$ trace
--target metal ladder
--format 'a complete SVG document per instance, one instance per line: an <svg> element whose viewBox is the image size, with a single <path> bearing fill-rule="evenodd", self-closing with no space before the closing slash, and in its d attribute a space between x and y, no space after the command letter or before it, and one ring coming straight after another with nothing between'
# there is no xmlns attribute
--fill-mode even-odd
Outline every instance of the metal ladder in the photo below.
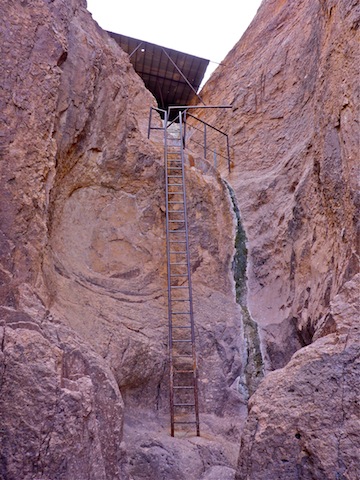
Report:
<svg viewBox="0 0 360 480"><path fill-rule="evenodd" d="M164 149L166 184L166 231L167 253L168 307L169 331L170 396L171 436L174 436L176 427L180 428L192 424L196 429L196 435L200 437L197 364L195 346L195 336L193 306L188 231L184 164L183 131L182 115L179 113L179 132L177 137L170 133L168 128L167 114L164 123Z"/></svg>

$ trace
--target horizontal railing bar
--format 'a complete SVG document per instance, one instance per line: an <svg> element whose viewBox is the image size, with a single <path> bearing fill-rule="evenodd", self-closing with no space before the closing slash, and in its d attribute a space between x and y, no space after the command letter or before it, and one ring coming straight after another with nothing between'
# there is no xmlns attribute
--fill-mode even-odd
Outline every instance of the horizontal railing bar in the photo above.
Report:
<svg viewBox="0 0 360 480"><path fill-rule="evenodd" d="M211 128L219 133L220 133L227 137L228 135L224 132L208 123L201 119L190 114L187 114L187 116L191 117L203 124Z"/></svg>
<svg viewBox="0 0 360 480"><path fill-rule="evenodd" d="M168 107L168 111L172 110L176 110L176 109L180 110L187 109L202 109L221 108L233 108L233 106L231 105L206 105L202 106L170 106Z"/></svg>

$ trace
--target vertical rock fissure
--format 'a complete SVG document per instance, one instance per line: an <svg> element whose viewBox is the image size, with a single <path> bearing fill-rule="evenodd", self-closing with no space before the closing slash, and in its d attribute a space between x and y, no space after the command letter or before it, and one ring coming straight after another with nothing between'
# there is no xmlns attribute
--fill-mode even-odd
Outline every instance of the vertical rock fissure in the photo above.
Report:
<svg viewBox="0 0 360 480"><path fill-rule="evenodd" d="M245 351L245 364L243 368L242 379L242 384L246 387L247 393L250 397L254 393L260 381L264 375L264 367L260 344L260 340L257 323L252 318L247 303L247 240L245 231L241 221L240 211L237 204L235 192L228 183L224 181L230 196L236 220L235 245L235 252L232 264L232 269L234 277L236 294L236 302L240 305L242 312L242 316L243 330L246 350Z"/></svg>

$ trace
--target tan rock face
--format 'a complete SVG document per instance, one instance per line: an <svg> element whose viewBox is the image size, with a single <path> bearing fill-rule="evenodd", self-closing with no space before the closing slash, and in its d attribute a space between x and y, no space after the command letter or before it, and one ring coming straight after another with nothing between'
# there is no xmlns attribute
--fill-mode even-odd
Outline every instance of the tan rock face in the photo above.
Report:
<svg viewBox="0 0 360 480"><path fill-rule="evenodd" d="M344 283L354 275L359 267L355 249L359 242L356 223L357 189L356 163L359 149L356 117L357 81L353 66L358 63L357 38L358 2L291 2L265 1L256 19L239 43L226 58L226 67L219 67L202 93L207 104L233 104L233 111L206 113L209 118L232 133L234 170L229 179L235 190L248 239L249 255L248 280L250 310L263 331L266 360L270 368L282 366L289 358L281 358L286 338L271 344L271 331L281 329L299 337L299 346L309 343L314 332L323 321L329 310L329 303ZM213 88L220 82L223 88ZM295 329L288 328L294 323Z"/></svg>
<svg viewBox="0 0 360 480"><path fill-rule="evenodd" d="M136 419L138 407L159 414L168 410L166 276L165 246L164 181L162 153L156 145L146 139L148 112L154 100L133 70L127 57L93 21L81 0L36 1L17 4L1 1L2 59L1 68L4 133L1 137L1 288L1 325L6 331L2 344L0 370L3 374L1 392L2 422L7 428L0 435L5 454L2 476L17 479L25 472L28 478L42 474L44 478L79 479L126 478L124 467L126 456L122 445L123 397L127 409ZM238 430L238 414L244 409L244 397L236 386L243 367L241 312L235 301L232 272L234 218L227 190L213 171L204 175L197 169L187 168L190 220L190 237L194 287L194 306L199 349L201 413L236 416L234 422L221 418L221 434L232 439ZM226 460L220 460L220 447L213 441L204 440L204 450L210 459L203 462L199 449L190 442L186 448L192 452L197 466L193 471L180 447L170 442L169 457L180 458L179 477L198 479L209 468L223 465L230 469L234 466L233 444ZM147 457L146 446L138 445L130 428L124 441L133 446L133 458ZM155 479L162 470L161 450L157 448L151 467ZM13 316L26 319L25 324L14 324ZM141 468L135 464L132 472L142 478ZM210 420L204 430L213 436ZM161 426L168 437L167 422ZM31 436L26 428L22 424L30 424Z"/></svg>
<svg viewBox="0 0 360 480"><path fill-rule="evenodd" d="M356 113L356 39L359 16L359 2L264 1L255 22L214 75L202 95L208 104L233 103L233 111L206 111L209 122L232 133L233 171L227 178L234 190L241 216L238 220L227 189L213 169L197 154L192 155L195 166L186 168L195 317L199 355L201 419L204 437L196 441L171 439L167 431L167 332L163 166L159 146L146 139L148 110L154 101L117 45L93 23L81 0L34 1L17 4L0 0L2 104L1 162L0 285L0 371L1 475L5 478L90 479L139 478L157 479L171 474L182 480L234 476L234 440L240 428L247 392L255 389L263 371L262 356L269 373L250 402L250 414L244 431L237 475L241 478L329 478L336 472L340 478L355 479L358 411L356 386L358 343L356 325L358 286L355 278L358 268L356 212L356 157L358 153ZM233 278L235 231L242 221L247 238L247 285ZM244 297L244 320L235 295ZM222 447L213 437L222 437Z"/></svg>
<svg viewBox="0 0 360 480"><path fill-rule="evenodd" d="M0 475L2 479L30 479L34 478L91 479L127 478L123 468L126 458L121 446L122 434L123 404L118 387L105 363L66 327L44 320L40 326L28 314L1 309L0 337L1 344L0 359L0 406L1 434Z"/></svg>
<svg viewBox="0 0 360 480"><path fill-rule="evenodd" d="M359 423L356 378L359 374L358 353L359 286L356 275L359 270L358 177L359 138L357 117L358 93L358 75L353 66L359 64L358 33L360 10L358 2L286 2L265 0L254 22L212 77L201 94L207 104L233 104L233 112L202 114L211 123L216 123L232 132L234 169L228 178L235 191L248 241L248 305L253 318L258 323L264 359L268 370L284 367L268 375L250 402L249 418L243 433L237 479L339 478L356 479L359 471L358 454L360 440L355 425ZM293 352L307 345L291 358Z"/></svg>
<svg viewBox="0 0 360 480"><path fill-rule="evenodd" d="M249 402L249 417L242 437L237 479L301 478L322 479L332 478L357 479L359 470L359 424L360 410L358 402L360 392L358 380L360 367L359 358L360 333L358 324L354 326L354 320L358 315L360 306L359 302L360 274L348 282L332 302L331 313L339 329L337 333L327 335L297 352L286 367L269 374Z"/></svg>

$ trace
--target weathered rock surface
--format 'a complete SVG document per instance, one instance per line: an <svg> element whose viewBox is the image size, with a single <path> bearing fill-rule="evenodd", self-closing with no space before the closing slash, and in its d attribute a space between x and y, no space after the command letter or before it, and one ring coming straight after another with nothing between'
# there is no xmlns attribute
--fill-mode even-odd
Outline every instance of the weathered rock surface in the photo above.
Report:
<svg viewBox="0 0 360 480"><path fill-rule="evenodd" d="M57 479L100 480L120 478L128 478L124 469L126 457L121 444L123 427L123 404L119 390L111 372L103 360L66 327L45 318L38 323L26 313L13 311L2 307L0 325L0 423L1 427L0 444L0 478L4 480Z"/></svg>
<svg viewBox="0 0 360 480"><path fill-rule="evenodd" d="M208 104L233 104L233 111L205 111L210 122L231 132L235 168L228 177L241 213L237 216L227 188L206 161L195 158L195 167L187 168L190 236L196 326L199 349L201 421L204 438L196 439L189 434L173 439L167 433L167 334L163 170L160 149L146 138L147 111L154 101L118 46L92 21L83 0L36 0L12 2L1 0L1 84L0 281L1 320L0 325L1 480L40 479L156 479L223 480L233 478L247 394L256 388L264 363L269 373L251 400L248 420L243 432L237 476L242 479L356 478L359 412L357 386L359 342L356 320L359 287L357 283L359 231L356 222L357 195L356 170L358 143L356 109L357 80L353 70L357 62L356 38L359 21L359 1L297 1L265 0L254 23L214 75L202 95ZM233 264L235 242L241 262L248 260L246 287L245 272ZM238 240L244 224L248 249Z"/></svg>
<svg viewBox="0 0 360 480"><path fill-rule="evenodd" d="M235 471L231 466L236 464L236 460L238 453L238 446L233 441L233 435L230 431L237 428L236 417L229 421L229 417L218 418L213 415L202 415L201 421L202 434L200 438L184 433L177 432L175 438L170 437L166 428L168 421L167 416L157 414L156 416L143 410L140 415L128 412L124 430L127 441L128 457L128 469L130 478L142 480L154 479L165 480L171 479L176 480L212 480L218 475L218 480L234 480ZM219 443L219 437L223 439Z"/></svg>
<svg viewBox="0 0 360 480"><path fill-rule="evenodd" d="M359 452L360 444L359 432L360 416L360 388L358 380L360 371L359 349L360 341L360 326L353 324L359 313L360 305L359 299L360 275L348 282L333 301L331 311L338 331L324 336L310 345L299 350L285 367L269 374L249 402L249 416L242 437L237 479L286 479L290 478L319 479L335 478L357 480L360 470Z"/></svg>
<svg viewBox="0 0 360 480"><path fill-rule="evenodd" d="M126 454L122 442L122 397L126 408L145 408L157 415L168 410L166 279L162 151L146 138L148 111L154 100L132 68L127 56L92 20L82 0L38 0L11 3L1 0L1 36L2 122L1 143L1 276L0 295L3 324L8 316L26 319L26 325L18 328L7 326L0 366L8 371L1 392L5 430L0 432L5 454L2 474L6 480L33 477L66 479L99 478L126 478ZM235 386L243 368L241 312L235 301L231 264L233 252L234 219L227 191L214 171L202 176L197 169L188 169L191 250L194 285L194 305L199 342L200 388L201 411L223 416L237 415L227 429L208 428L228 437L233 449L243 416L245 396ZM191 442L188 446L198 466L192 473L195 480L209 468L223 465L213 453L210 464L203 463L200 451ZM167 445L170 458L177 455L185 460L177 469L188 468L179 440ZM140 458L142 449L132 440L131 428L123 438ZM74 365L61 381L61 358L71 363L74 355ZM101 418L101 403L112 411L113 419ZM215 453L220 448L215 438L206 449ZM155 451L153 465L161 465L161 449ZM109 438L109 451L104 451L104 438ZM235 466L233 454L225 466Z"/></svg>
<svg viewBox="0 0 360 480"><path fill-rule="evenodd" d="M359 270L359 200L358 177L359 139L358 107L359 103L359 38L360 6L358 1L285 2L278 0L268 0L263 2L256 18L246 33L217 70L200 95L207 104L233 104L232 112L198 112L209 121L232 132L234 169L227 179L235 191L248 241L248 308L258 325L262 351L267 371L280 369L269 374L250 401L249 417L243 434L237 479L335 478L356 479L360 471L358 456L360 415L356 379L359 375L359 287L355 276Z"/></svg>
<svg viewBox="0 0 360 480"><path fill-rule="evenodd" d="M135 151L132 133L140 130L133 111L145 111L153 100L123 54L93 22L82 1L54 1L11 2L1 1L1 103L1 180L0 184L1 224L0 248L1 256L1 326L10 321L2 338L1 369L2 375L1 400L1 478L18 480L28 478L97 479L127 478L121 471L125 457L122 440L123 404L117 384L108 364L69 328L53 325L49 318L71 325L71 316L62 316L60 310L53 308L55 279L50 274L57 254L50 242L51 232L55 230L57 197L64 199L82 186L80 182L64 180L71 171L76 171L77 161L83 157L89 167L83 182L91 189L92 161L106 172L102 177L105 192L109 188L106 177L111 176L124 149ZM102 144L91 130L92 121L103 124ZM105 105L101 112L95 111L98 103ZM104 104L105 99L111 99L113 107ZM99 147L104 148L108 154L103 157ZM89 134L93 143L84 141ZM131 153L125 157L131 165ZM70 310L77 310L75 301Z"/></svg>
<svg viewBox="0 0 360 480"><path fill-rule="evenodd" d="M359 243L356 221L358 204L357 165L359 146L357 110L358 88L358 73L354 67L359 62L358 45L359 2L294 2L290 4L270 0L263 3L255 20L241 40L227 56L224 67L219 67L202 93L207 104L233 104L233 111L199 111L200 115L217 119L213 123L226 126L226 130L232 133L234 169L228 180L235 190L248 239L249 257L248 278L248 302L253 317L262 328L266 360L270 369L284 366L295 349L310 343L314 332L327 315L330 303L343 284L357 272L359 266L356 247ZM288 333L271 343L272 329ZM286 351L285 343L291 336L291 347ZM212 88L221 82L222 88Z"/></svg>

